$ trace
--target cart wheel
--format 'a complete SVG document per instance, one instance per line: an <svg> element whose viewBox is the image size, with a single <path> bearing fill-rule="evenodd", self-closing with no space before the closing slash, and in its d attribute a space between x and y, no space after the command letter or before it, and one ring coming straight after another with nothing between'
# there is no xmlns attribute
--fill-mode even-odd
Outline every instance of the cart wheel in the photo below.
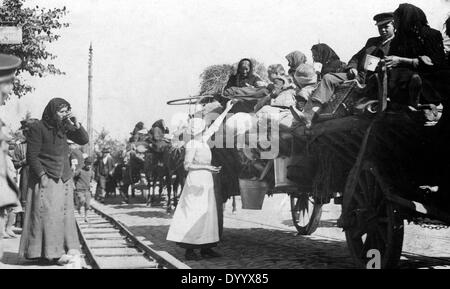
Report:
<svg viewBox="0 0 450 289"><path fill-rule="evenodd" d="M348 182L357 180L353 194L348 194L351 192L344 192L344 205L347 204L344 212L346 219L344 228L347 242L350 252L358 267L364 268L373 268L372 261L369 267L369 262L374 260L373 249L378 250L380 258L378 263L380 268L384 269L397 267L401 255L403 242L404 230L403 220L400 216L395 206L384 198L384 194L386 189L382 178L375 166L370 162L363 163L362 168L359 173L355 172L355 166L349 176ZM351 195L351 200L345 200ZM347 185L346 190L352 187Z"/></svg>
<svg viewBox="0 0 450 289"><path fill-rule="evenodd" d="M308 194L304 193L299 193L297 194L293 194L290 196L291 202L291 212L293 223L297 230L300 235L310 235L318 228L322 212L322 205L315 202L313 197L308 196Z"/></svg>

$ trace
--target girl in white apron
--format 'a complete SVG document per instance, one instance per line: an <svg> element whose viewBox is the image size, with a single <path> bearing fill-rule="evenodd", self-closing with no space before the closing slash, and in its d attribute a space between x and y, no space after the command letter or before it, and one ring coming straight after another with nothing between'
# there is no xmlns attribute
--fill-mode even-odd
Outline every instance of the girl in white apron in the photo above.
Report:
<svg viewBox="0 0 450 289"><path fill-rule="evenodd" d="M218 129L233 105L232 101L229 101L224 111L214 122L210 127L206 129L206 125L204 120L200 118L193 118L189 120L188 132L192 136L190 141L186 145L186 149L184 165L188 173L185 184L168 233L167 240L177 242L178 245L186 249L185 256L187 260L198 260L198 256L195 254L194 249L200 249L200 253L204 258L213 257L219 257L221 255L211 249L218 243L219 239L218 220L215 196L214 193L213 173L219 172L220 168L211 166L211 151L207 142L210 138Z"/></svg>

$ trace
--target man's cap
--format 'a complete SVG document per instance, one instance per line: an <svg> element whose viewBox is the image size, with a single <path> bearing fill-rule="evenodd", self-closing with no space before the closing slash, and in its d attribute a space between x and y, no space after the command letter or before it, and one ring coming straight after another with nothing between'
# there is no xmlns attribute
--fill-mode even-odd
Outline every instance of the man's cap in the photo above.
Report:
<svg viewBox="0 0 450 289"><path fill-rule="evenodd" d="M394 13L392 12L383 12L385 13L380 13L374 16L373 19L376 23L375 25L379 26L393 21L394 19Z"/></svg>
<svg viewBox="0 0 450 289"><path fill-rule="evenodd" d="M0 82L5 81L11 80L14 76L16 69L20 66L22 62L21 59L15 56L6 54L0 54Z"/></svg>
<svg viewBox="0 0 450 289"><path fill-rule="evenodd" d="M93 163L93 161L91 157L87 157L86 159L85 157L84 163L85 165L89 165Z"/></svg>

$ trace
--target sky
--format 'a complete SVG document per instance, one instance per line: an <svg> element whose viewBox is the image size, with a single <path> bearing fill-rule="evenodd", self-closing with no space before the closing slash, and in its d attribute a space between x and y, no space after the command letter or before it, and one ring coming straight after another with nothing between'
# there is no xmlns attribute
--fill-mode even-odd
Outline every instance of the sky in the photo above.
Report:
<svg viewBox="0 0 450 289"><path fill-rule="evenodd" d="M198 94L201 72L205 67L215 64L234 63L245 57L252 57L267 65L280 63L287 69L285 55L294 50L303 51L312 63L310 47L319 42L329 44L345 62L365 44L367 38L377 36L377 30L372 19L375 14L396 9L404 0L230 0L225 1L209 0L28 0L26 5L53 8L66 6L70 12L64 19L71 26L60 31L60 40L46 47L59 57L53 62L67 75L28 79L36 90L19 100L14 96L0 110L1 118L13 129L19 128L19 121L30 111L33 117L40 117L45 106L52 97L66 98L72 105L75 114L86 124L88 80L88 49L91 42L94 50L93 82L94 128L99 132L103 127L115 138L122 139L128 137L136 122L143 121L147 127L160 118L164 118L171 129L176 125L175 115L186 114L188 106L167 106L166 101ZM409 0L425 11L432 27L440 30L450 10L450 2L445 0Z"/></svg>

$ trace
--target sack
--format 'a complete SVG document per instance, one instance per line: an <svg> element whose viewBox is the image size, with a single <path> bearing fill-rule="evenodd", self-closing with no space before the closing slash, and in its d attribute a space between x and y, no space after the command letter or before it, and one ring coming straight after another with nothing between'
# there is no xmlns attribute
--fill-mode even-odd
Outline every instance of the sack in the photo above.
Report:
<svg viewBox="0 0 450 289"><path fill-rule="evenodd" d="M254 108L258 101L267 97L270 93L267 88L242 87L231 87L223 91L223 96L227 99L236 99L241 101L235 104L230 112L233 113L241 112L250 113L254 112Z"/></svg>
<svg viewBox="0 0 450 289"><path fill-rule="evenodd" d="M276 98L272 100L271 105L278 106L287 107L294 106L296 105L295 90L293 89L289 89L281 92L280 93Z"/></svg>

